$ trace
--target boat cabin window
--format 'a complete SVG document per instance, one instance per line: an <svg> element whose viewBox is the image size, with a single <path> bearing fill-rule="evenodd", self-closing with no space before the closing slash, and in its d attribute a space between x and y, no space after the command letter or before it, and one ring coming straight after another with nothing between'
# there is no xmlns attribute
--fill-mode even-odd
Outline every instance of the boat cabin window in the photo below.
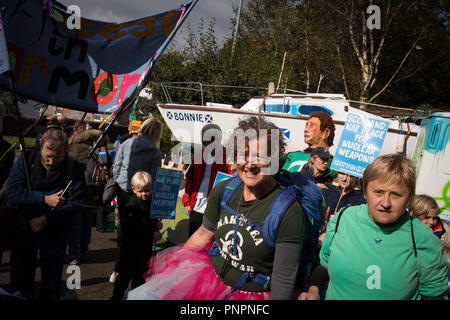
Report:
<svg viewBox="0 0 450 320"><path fill-rule="evenodd" d="M298 108L298 114L309 116L310 114L311 113L317 111L322 111L327 113L331 116L333 116L333 111L323 106L311 105L300 105Z"/></svg>

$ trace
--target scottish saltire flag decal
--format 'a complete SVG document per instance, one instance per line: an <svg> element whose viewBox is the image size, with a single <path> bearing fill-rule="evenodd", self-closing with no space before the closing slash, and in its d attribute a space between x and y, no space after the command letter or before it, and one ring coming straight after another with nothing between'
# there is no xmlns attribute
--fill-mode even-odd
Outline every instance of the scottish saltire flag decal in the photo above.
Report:
<svg viewBox="0 0 450 320"><path fill-rule="evenodd" d="M290 138L290 130L286 128L280 128L280 130L282 133L284 137L283 136L283 140L289 140Z"/></svg>
<svg viewBox="0 0 450 320"><path fill-rule="evenodd" d="M198 0L194 0L183 7L155 15L119 24L103 22L80 18L79 28L73 23L74 13L55 1L29 0L0 0L0 4L6 7L7 16L4 27L13 71L16 93L40 102L67 108L96 113L113 113L122 103L132 101L148 81L149 71L173 36L172 32L184 19ZM0 78L0 84L4 87L9 88L8 79L4 73ZM81 15L84 8L80 7Z"/></svg>

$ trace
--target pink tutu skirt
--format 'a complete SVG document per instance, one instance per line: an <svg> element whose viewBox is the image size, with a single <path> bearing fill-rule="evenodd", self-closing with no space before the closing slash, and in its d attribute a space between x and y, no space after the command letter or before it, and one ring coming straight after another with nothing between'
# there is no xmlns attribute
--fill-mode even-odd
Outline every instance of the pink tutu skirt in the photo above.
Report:
<svg viewBox="0 0 450 320"><path fill-rule="evenodd" d="M208 254L204 251L193 251L183 248L181 244L164 250L148 262L150 269L143 275L146 281L144 284L128 292L126 299L129 300L221 300L225 298L232 292L233 288L226 285L220 280L210 262ZM270 300L271 292L249 292L237 290L229 296L227 300Z"/></svg>

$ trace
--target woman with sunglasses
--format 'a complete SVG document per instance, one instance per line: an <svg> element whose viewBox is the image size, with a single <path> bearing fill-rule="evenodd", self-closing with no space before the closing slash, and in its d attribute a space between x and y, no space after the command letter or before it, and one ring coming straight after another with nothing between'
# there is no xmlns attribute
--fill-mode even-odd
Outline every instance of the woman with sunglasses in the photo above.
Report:
<svg viewBox="0 0 450 320"><path fill-rule="evenodd" d="M325 188L332 183L333 177L329 168L328 169L328 165L331 160L332 156L328 150L322 147L316 147L311 150L310 157L307 164L303 166L302 170L300 172L308 177L312 180L321 188Z"/></svg>

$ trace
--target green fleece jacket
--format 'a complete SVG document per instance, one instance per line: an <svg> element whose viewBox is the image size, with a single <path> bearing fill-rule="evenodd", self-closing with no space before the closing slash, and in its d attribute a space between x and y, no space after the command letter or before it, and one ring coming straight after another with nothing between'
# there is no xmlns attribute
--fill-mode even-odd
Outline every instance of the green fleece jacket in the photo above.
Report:
<svg viewBox="0 0 450 320"><path fill-rule="evenodd" d="M342 215L338 227L338 233L335 232L338 215L328 223L324 240L320 255L320 264L328 269L330 280L325 299L392 300L418 299L422 296L439 296L447 292L447 274L448 266L442 250L442 244L429 227L416 218L410 218L408 212L403 213L395 227L383 228L374 223L369 217L367 204L347 208ZM411 226L412 222L417 254L417 259L414 253Z"/></svg>

